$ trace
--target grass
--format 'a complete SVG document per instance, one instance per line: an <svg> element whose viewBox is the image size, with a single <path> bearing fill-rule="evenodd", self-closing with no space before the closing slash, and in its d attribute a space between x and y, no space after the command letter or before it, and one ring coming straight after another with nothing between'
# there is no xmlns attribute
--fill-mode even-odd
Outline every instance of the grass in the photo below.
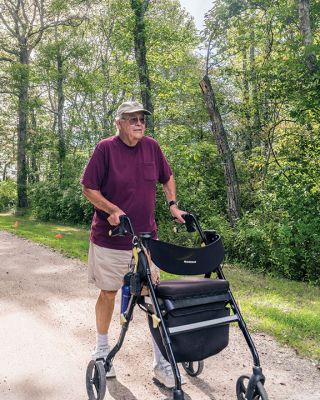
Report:
<svg viewBox="0 0 320 400"><path fill-rule="evenodd" d="M46 223L35 220L31 217L17 217L7 214L0 214L0 229L7 231L16 235L50 247L59 251L66 256L78 258L83 261L87 261L87 255L89 244L89 229L82 227L70 226L54 223ZM61 238L55 236L61 234Z"/></svg>
<svg viewBox="0 0 320 400"><path fill-rule="evenodd" d="M311 286L305 283L286 280L252 272L240 267L225 265L224 270L227 278L230 282L233 293L241 309L243 315L250 330L266 332L276 338L280 343L293 347L300 354L319 362L320 358L320 288ZM61 224L40 222L28 217L16 217L5 214L0 214L0 230L5 230L14 234L48 246L61 252L67 256L79 258L83 261L87 260L89 229L83 227L69 226ZM168 276L163 272L163 278ZM62 237L55 237L60 233Z"/></svg>
<svg viewBox="0 0 320 400"><path fill-rule="evenodd" d="M226 266L225 273L230 281L232 289L249 326L256 330L265 332L270 334L283 344L288 345L295 349L301 354L318 361L320 360L320 288L312 286L302 282L297 282L256 273L241 268L237 268L233 266Z"/></svg>

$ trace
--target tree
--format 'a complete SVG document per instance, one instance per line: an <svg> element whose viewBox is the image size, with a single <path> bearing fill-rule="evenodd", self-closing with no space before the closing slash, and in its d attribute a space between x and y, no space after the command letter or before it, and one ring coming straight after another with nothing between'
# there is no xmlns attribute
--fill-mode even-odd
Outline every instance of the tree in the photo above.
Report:
<svg viewBox="0 0 320 400"><path fill-rule="evenodd" d="M232 153L229 146L226 134L211 83L209 78L206 74L200 83L204 98L212 125L212 130L218 148L218 152L222 160L227 191L228 209L229 221L231 226L235 226L236 222L240 217L240 196L236 171Z"/></svg>
<svg viewBox="0 0 320 400"><path fill-rule="evenodd" d="M138 70L139 79L140 83L140 87L142 102L145 108L150 111L152 115L148 119L148 128L152 136L154 135L154 130L153 113L154 109L152 101L151 92L151 86L148 69L147 58L147 54L145 32L145 25L144 18L149 4L149 0L131 0L131 6L134 13L134 24L133 31L135 54Z"/></svg>
<svg viewBox="0 0 320 400"><path fill-rule="evenodd" d="M298 3L299 16L300 26L300 31L302 39L302 43L305 48L305 53L306 63L308 68L311 73L315 73L318 68L316 56L312 49L313 41L310 19L310 0L299 0Z"/></svg>
<svg viewBox="0 0 320 400"><path fill-rule="evenodd" d="M27 174L26 151L28 124L29 102L30 66L30 60L31 54L41 40L46 29L70 22L76 17L68 17L64 20L56 19L54 12L50 11L50 3L43 0L28 0L24 1L16 0L10 1L1 1L1 9L0 18L4 27L0 42L0 50L8 56L1 58L11 63L12 67L12 74L15 84L15 93L18 98L17 113L18 111L17 170L17 207L22 210L28 208L27 185Z"/></svg>

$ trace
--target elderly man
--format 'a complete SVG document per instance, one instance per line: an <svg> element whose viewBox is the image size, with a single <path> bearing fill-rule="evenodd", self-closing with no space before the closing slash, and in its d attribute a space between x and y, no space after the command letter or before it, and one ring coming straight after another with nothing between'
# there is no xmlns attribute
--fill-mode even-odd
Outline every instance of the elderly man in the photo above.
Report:
<svg viewBox="0 0 320 400"><path fill-rule="evenodd" d="M81 180L84 196L94 205L95 209L91 227L88 263L89 282L93 283L101 290L96 305L96 346L93 359L106 357L110 349L108 341L108 332L113 312L116 293L122 287L122 278L128 270L128 265L131 259L131 240L130 236L120 237L108 237L107 232L112 228L119 224L119 216L125 214L129 216L135 232L151 232L153 237L157 237L157 229L154 216L156 195L156 185L158 181L162 184L171 214L178 222L184 223L183 214L186 213L178 208L176 198L176 188L171 169L157 142L152 138L145 136L146 116L151 114L140 103L133 101L122 103L117 111L116 120L117 134L101 141L97 145L86 167ZM170 364L164 358L153 340L154 354L154 362L153 369L155 378L167 387L174 387L174 379ZM106 377L115 377L115 372L113 367Z"/></svg>

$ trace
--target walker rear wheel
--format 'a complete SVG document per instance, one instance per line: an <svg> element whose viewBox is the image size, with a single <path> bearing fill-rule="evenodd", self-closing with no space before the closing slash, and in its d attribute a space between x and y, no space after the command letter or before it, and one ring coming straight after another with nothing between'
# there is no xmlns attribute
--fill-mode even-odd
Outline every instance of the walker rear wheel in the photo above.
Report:
<svg viewBox="0 0 320 400"><path fill-rule="evenodd" d="M190 376L195 377L199 375L203 371L204 365L204 361L200 360L202 361L190 362L183 362L182 365L184 369L187 373Z"/></svg>
<svg viewBox="0 0 320 400"><path fill-rule="evenodd" d="M237 381L236 388L237 400L247 400L246 394L248 385L250 378L248 375L241 375ZM268 396L266 391L262 383L263 382L258 381L252 398L248 399L249 400L268 400Z"/></svg>
<svg viewBox="0 0 320 400"><path fill-rule="evenodd" d="M87 393L89 397L89 400L103 400L106 392L106 372L102 361L95 361L93 360L89 362L86 373L86 383Z"/></svg>

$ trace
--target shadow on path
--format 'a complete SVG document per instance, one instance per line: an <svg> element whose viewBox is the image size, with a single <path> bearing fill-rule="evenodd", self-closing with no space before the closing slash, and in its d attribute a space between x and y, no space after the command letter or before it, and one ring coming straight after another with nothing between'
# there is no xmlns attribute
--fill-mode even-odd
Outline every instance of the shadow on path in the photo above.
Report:
<svg viewBox="0 0 320 400"><path fill-rule="evenodd" d="M135 397L135 396L130 390L130 389L125 386L116 379L108 379L107 382L107 388L109 393L112 397L113 399L118 400L140 400Z"/></svg>

